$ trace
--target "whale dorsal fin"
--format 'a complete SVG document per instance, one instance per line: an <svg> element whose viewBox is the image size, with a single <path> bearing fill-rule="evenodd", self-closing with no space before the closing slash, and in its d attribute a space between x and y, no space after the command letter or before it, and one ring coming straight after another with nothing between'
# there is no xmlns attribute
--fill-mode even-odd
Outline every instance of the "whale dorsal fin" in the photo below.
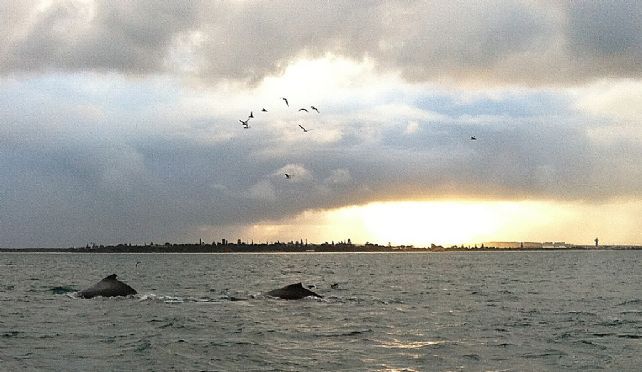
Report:
<svg viewBox="0 0 642 372"><path fill-rule="evenodd" d="M288 285L282 288L285 289L296 289L303 288L302 283L300 282L298 283L296 283Z"/></svg>

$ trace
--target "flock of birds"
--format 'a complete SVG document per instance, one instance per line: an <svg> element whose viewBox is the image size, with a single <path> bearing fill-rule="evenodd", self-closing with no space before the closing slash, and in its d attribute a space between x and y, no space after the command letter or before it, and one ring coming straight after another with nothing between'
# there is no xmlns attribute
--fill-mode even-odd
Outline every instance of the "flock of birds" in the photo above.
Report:
<svg viewBox="0 0 642 372"><path fill-rule="evenodd" d="M251 111L246 120L239 119L239 121L245 130L250 128L250 123L249 125L250 120L254 118L253 110ZM298 127L306 134L314 129L308 129L298 123ZM289 107L289 100L285 97L281 97L287 107ZM308 113L310 112L307 108L303 107L298 109L299 113L302 111ZM316 111L318 115L320 112L315 106L311 105L309 109ZM284 173L285 179L291 179L293 175L288 173ZM476 136L471 136L469 140L473 141L477 140ZM264 107L259 111L264 112L268 112L268 110Z"/></svg>
<svg viewBox="0 0 642 372"><path fill-rule="evenodd" d="M248 129L251 128L249 123L251 119L255 118L253 110L251 111L246 120L238 119L244 129ZM298 127L304 132L302 133L308 133L314 129L309 129L298 123ZM311 105L310 110L316 111L318 115L320 112L316 106ZM303 107L298 109L299 112L304 112L309 113L308 108ZM289 100L285 97L281 97L287 107L289 107ZM284 173L285 179L291 179L293 175L288 173ZM260 111L265 113L269 111L264 107Z"/></svg>
<svg viewBox="0 0 642 372"><path fill-rule="evenodd" d="M253 111L250 111L250 113L247 118L248 119L244 120L239 119L239 121L245 130L250 128L249 122L251 118L252 120L254 117ZM304 127L300 124L298 124L299 128L305 133L306 133L313 130L314 129L308 129ZM281 97L285 104L289 107L289 102L287 98L285 97ZM315 111L318 113L320 113L318 109L314 106L312 105L311 104L310 109ZM299 112L303 111L309 113L309 110L306 108L299 108L298 110ZM263 108L262 107L261 112L268 112L267 108Z"/></svg>

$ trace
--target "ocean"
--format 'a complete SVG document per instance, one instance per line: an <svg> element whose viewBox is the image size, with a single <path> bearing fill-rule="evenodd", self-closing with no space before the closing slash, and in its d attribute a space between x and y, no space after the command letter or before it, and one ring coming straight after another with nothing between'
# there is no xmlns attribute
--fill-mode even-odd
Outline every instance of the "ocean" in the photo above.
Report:
<svg viewBox="0 0 642 372"><path fill-rule="evenodd" d="M223 254L80 254L0 253L0 370L5 371L457 371L579 371L594 370L637 371L642 370L642 251L554 251L532 252ZM73 296L74 291L87 288L112 273L139 292L132 297L80 299ZM290 301L264 297L261 293L299 281L324 297Z"/></svg>

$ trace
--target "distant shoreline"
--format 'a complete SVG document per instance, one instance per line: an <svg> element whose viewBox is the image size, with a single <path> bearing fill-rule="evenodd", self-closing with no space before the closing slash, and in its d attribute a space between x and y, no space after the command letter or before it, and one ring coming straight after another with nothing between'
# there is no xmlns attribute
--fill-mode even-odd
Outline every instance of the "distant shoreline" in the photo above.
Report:
<svg viewBox="0 0 642 372"><path fill-rule="evenodd" d="M89 246L78 248L0 248L0 253L134 253L232 253L366 253L370 252L379 253L433 253L456 252L508 252L559 251L596 251L619 250L642 250L642 246L632 245L593 246L587 245L574 245L566 247L536 248L527 247L521 248L511 247L507 248L489 247L454 247L446 248L439 246L424 247L402 246L385 246L374 244L359 245L349 244L316 244L278 243L267 244L226 243L206 244L171 244L167 243L163 245L127 245L123 244L112 246Z"/></svg>

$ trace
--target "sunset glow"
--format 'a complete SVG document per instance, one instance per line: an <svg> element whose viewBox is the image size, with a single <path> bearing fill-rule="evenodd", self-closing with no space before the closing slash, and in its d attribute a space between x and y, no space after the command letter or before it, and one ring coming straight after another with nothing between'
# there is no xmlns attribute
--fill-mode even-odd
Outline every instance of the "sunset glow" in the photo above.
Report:
<svg viewBox="0 0 642 372"><path fill-rule="evenodd" d="M642 238L641 232L630 233L636 225L635 217L642 213L642 203L607 203L596 206L570 202L561 204L548 201L402 201L398 202L380 202L325 211L310 211L289 220L267 222L237 233L242 240L261 242L267 241L304 239L314 243L347 241L348 239L357 244L371 243L383 245L413 245L417 247L428 247L432 244L447 246L456 245L472 246L494 241L535 242L558 242L563 241L576 244L589 244L597 236L604 236L604 243L617 242L632 244Z"/></svg>

